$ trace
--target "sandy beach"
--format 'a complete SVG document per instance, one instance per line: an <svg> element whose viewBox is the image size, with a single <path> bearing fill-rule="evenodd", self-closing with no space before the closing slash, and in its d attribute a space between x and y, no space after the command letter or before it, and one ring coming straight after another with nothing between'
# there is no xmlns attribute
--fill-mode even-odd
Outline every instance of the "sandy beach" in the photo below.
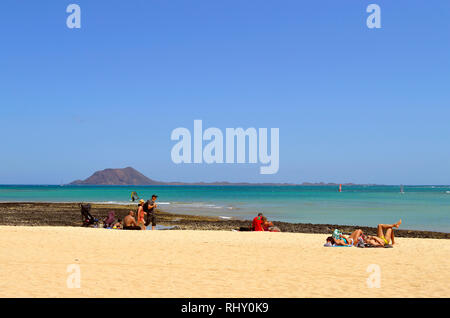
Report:
<svg viewBox="0 0 450 318"><path fill-rule="evenodd" d="M450 240L399 238L393 249L327 248L322 246L327 235L292 233L252 233L225 231L126 231L70 227L48 227L0 226L0 297L248 297L252 298L269 297L450 297L450 260ZM366 281L372 274L366 271L372 263L380 267L381 288L369 288ZM81 288L67 288L67 280L74 272L67 272L72 264L79 265Z"/></svg>

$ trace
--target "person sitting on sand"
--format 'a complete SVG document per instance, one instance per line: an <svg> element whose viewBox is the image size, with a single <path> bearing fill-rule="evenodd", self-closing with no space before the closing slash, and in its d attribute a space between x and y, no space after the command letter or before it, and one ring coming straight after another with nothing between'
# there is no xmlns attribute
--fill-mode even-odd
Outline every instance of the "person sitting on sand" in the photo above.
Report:
<svg viewBox="0 0 450 318"><path fill-rule="evenodd" d="M114 224L112 228L115 229L122 229L122 220L119 218L117 222L117 223Z"/></svg>
<svg viewBox="0 0 450 318"><path fill-rule="evenodd" d="M374 246L378 246L383 247L390 244L393 245L395 244L394 229L394 228L398 228L402 224L402 220L400 219L397 223L393 224L379 224L377 227L377 236L367 236L365 242Z"/></svg>
<svg viewBox="0 0 450 318"><path fill-rule="evenodd" d="M141 227L137 225L136 221L134 217L135 213L132 211L130 211L128 215L124 218L123 223L123 230L141 230Z"/></svg>
<svg viewBox="0 0 450 318"><path fill-rule="evenodd" d="M145 221L144 219L147 214L148 213L144 211L144 206L145 202L142 198L139 202L137 216L137 226L140 226L142 230L146 230Z"/></svg>
<svg viewBox="0 0 450 318"><path fill-rule="evenodd" d="M252 231L264 231L264 228L262 227L263 221L262 219L263 215L262 213L259 213L258 216L253 219L252 226Z"/></svg>
<svg viewBox="0 0 450 318"><path fill-rule="evenodd" d="M263 216L261 217L262 221L262 226L264 231L275 232L281 232L279 228L274 226L275 225L271 222L269 222L265 216Z"/></svg>

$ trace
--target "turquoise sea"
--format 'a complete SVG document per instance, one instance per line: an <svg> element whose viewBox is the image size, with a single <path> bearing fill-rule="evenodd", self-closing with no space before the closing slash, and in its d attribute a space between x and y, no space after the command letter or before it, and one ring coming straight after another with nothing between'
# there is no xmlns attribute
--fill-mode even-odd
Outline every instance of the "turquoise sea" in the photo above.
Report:
<svg viewBox="0 0 450 318"><path fill-rule="evenodd" d="M335 186L56 186L52 185L26 186L16 186L6 185L0 187L0 202L22 201L63 202L88 202L130 204L131 191L136 191L141 198L147 199L154 193L159 195L160 208L164 211L187 214L220 216L226 218L250 219L258 212L262 212L272 220L303 223L319 223L375 226L379 223L394 223L401 217L403 221L402 228L409 229L440 231L450 233L450 186L404 186L404 194L400 193L400 186L345 186L340 194Z"/></svg>

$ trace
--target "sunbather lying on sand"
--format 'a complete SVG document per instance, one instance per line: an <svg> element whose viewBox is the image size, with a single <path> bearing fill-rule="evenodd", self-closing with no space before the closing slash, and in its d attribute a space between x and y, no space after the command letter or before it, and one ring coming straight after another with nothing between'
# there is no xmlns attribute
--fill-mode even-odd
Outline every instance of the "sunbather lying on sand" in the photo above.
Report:
<svg viewBox="0 0 450 318"><path fill-rule="evenodd" d="M351 246L356 245L360 240L362 245L364 243L372 245L376 247L382 247L390 244L394 245L395 243L394 228L398 228L402 224L402 220L400 220L394 224L379 224L377 228L377 236L365 236L362 230L359 229L355 231L348 237L344 236L339 230L335 230L332 237L328 237L325 246Z"/></svg>
<svg viewBox="0 0 450 318"><path fill-rule="evenodd" d="M360 229L357 229L359 230L355 230L349 237L342 235L341 234L339 238L334 238L335 245L341 246L352 245L356 244L356 243L363 233L364 232Z"/></svg>
<svg viewBox="0 0 450 318"><path fill-rule="evenodd" d="M393 245L395 244L394 229L394 228L398 228L403 223L400 219L397 223L388 225L386 224L379 224L377 228L377 236L367 236L365 240L365 242L374 246L384 246L389 244Z"/></svg>

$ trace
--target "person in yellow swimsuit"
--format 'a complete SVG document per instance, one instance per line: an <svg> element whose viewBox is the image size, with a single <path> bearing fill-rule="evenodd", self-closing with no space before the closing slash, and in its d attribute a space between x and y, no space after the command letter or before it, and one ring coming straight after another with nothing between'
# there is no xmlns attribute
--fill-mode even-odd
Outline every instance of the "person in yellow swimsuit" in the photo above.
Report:
<svg viewBox="0 0 450 318"><path fill-rule="evenodd" d="M393 224L379 224L377 228L377 236L368 236L366 239L366 243L369 243L375 246L384 246L390 244L395 245L394 228L398 228L402 224L402 220L399 220L397 223Z"/></svg>

